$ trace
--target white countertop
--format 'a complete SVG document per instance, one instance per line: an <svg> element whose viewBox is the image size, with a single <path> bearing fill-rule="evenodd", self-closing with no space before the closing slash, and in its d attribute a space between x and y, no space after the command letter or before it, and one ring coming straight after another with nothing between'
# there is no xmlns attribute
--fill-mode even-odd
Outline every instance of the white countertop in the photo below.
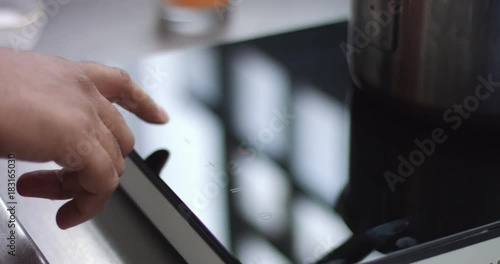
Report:
<svg viewBox="0 0 500 264"><path fill-rule="evenodd" d="M132 60L150 54L169 50L200 45L208 45L240 41L305 28L347 20L350 6L349 0L238 0L238 4L228 12L229 22L225 30L217 35L196 38L162 33L159 27L159 19L158 0L64 0L70 3L60 7L59 13L50 19L36 50L41 52L77 60L88 60L104 62L120 62Z"/></svg>

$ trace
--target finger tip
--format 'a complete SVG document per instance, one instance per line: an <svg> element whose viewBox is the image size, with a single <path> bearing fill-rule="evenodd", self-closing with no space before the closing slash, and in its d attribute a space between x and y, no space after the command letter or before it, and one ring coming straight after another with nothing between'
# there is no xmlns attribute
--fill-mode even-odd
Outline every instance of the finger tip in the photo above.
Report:
<svg viewBox="0 0 500 264"><path fill-rule="evenodd" d="M28 184L25 179L27 179L26 177L22 177L25 175L22 175L17 181L16 185L17 193L22 196L26 196L28 194L27 191L29 186L26 184Z"/></svg>
<svg viewBox="0 0 500 264"><path fill-rule="evenodd" d="M65 226L62 224L57 223L58 226L60 230L66 230L70 228L71 227Z"/></svg>
<svg viewBox="0 0 500 264"><path fill-rule="evenodd" d="M69 228L65 222L64 219L63 221L58 213L56 216L56 223L59 229L64 230L68 229Z"/></svg>
<svg viewBox="0 0 500 264"><path fill-rule="evenodd" d="M33 197L34 194L36 194L36 190L40 189L40 186L44 184L43 179L47 178L45 177L47 173L51 171L34 171L26 173L25 173L21 175L18 179L16 183L16 189L18 194L24 197Z"/></svg>
<svg viewBox="0 0 500 264"><path fill-rule="evenodd" d="M61 223L57 222L57 225L59 229L63 230L67 230L73 227L73 226L68 225L68 224L63 222Z"/></svg>
<svg viewBox="0 0 500 264"><path fill-rule="evenodd" d="M170 118L170 117L166 111L161 107L159 105L158 110L159 108L158 115L158 120L160 123L165 124L169 122Z"/></svg>
<svg viewBox="0 0 500 264"><path fill-rule="evenodd" d="M26 197L27 195L26 189L24 187L20 187L18 184L17 189L17 193L21 196Z"/></svg>
<svg viewBox="0 0 500 264"><path fill-rule="evenodd" d="M21 183L25 182L25 180L28 176L32 174L33 173L25 173L20 176L18 178L17 182L18 184Z"/></svg>
<svg viewBox="0 0 500 264"><path fill-rule="evenodd" d="M70 217L68 217L68 207L66 207L63 205L58 211L56 215L56 223L58 227L62 230L66 230L74 226L76 225L74 224L72 224L70 220Z"/></svg>

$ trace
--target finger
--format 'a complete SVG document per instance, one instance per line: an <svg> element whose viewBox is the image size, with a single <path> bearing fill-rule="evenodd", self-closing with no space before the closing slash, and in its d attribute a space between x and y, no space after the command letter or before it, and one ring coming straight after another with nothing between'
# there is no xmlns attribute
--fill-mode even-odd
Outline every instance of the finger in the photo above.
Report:
<svg viewBox="0 0 500 264"><path fill-rule="evenodd" d="M118 185L119 178L112 159L104 148L105 148L104 143L103 146L96 146L94 151L86 157L87 159L83 168L78 173L78 182L86 191L92 194L99 194L110 193L115 190Z"/></svg>
<svg viewBox="0 0 500 264"><path fill-rule="evenodd" d="M36 171L23 174L19 179L17 183L17 189L19 194L23 196L30 197L43 198L57 200L69 199L74 197L77 192L82 187L80 187L75 173L67 172L60 170L49 170L47 171ZM62 181L59 180L59 176L62 176Z"/></svg>
<svg viewBox="0 0 500 264"><path fill-rule="evenodd" d="M108 101L103 97L101 97L97 105L99 117L100 117L103 123L114 137L119 146L121 157L125 157L132 151L134 144L134 137L130 129L125 122L122 116L116 108ZM117 169L119 173L120 171Z"/></svg>
<svg viewBox="0 0 500 264"><path fill-rule="evenodd" d="M76 173L76 177L78 184L81 188L76 193L73 200L69 201L59 209L56 219L58 226L62 229L66 229L84 222L96 215L103 207L107 199L118 186L119 178L111 157L102 145L92 145L91 152L87 153L78 164L79 170L71 172ZM73 169L67 159L63 155L56 160L56 162L66 168ZM109 135L111 133L104 133Z"/></svg>
<svg viewBox="0 0 500 264"><path fill-rule="evenodd" d="M82 191L72 200L63 205L58 211L56 217L56 221L60 229L67 229L73 227L82 223L90 219L95 216L98 212L102 210L111 193L97 195Z"/></svg>
<svg viewBox="0 0 500 264"><path fill-rule="evenodd" d="M84 72L92 81L103 96L112 102L116 102L124 108L135 114L143 120L153 123L164 123L168 122L168 116L166 112L152 100L152 98L137 84L136 84L124 70L90 62L81 62L80 67Z"/></svg>
<svg viewBox="0 0 500 264"><path fill-rule="evenodd" d="M90 145L88 145L91 150L89 151L89 155L94 155L93 149L98 149L103 147L108 154L111 158L116 171L119 175L123 173L125 165L120 146L117 141L113 134L103 122L101 119L97 119L97 126L91 129L83 131L84 136L85 136L87 141L90 141ZM99 112L103 112L102 110Z"/></svg>
<svg viewBox="0 0 500 264"><path fill-rule="evenodd" d="M94 194L101 194L107 192L112 192L118 186L119 178L112 159L102 145L95 145L87 141L87 147L88 149L78 155L72 155L73 158L68 158L69 156L63 152L60 156L56 158L55 162L62 167L72 170L77 173L78 182L81 187L88 192Z"/></svg>
<svg viewBox="0 0 500 264"><path fill-rule="evenodd" d="M56 218L58 225L61 229L66 229L87 221L98 213L103 207L106 201L114 190L117 188L119 179L111 158L104 148L103 146L93 148L91 155L87 155L82 169L76 172L79 185L83 188L76 194L74 199L68 202L59 209Z"/></svg>

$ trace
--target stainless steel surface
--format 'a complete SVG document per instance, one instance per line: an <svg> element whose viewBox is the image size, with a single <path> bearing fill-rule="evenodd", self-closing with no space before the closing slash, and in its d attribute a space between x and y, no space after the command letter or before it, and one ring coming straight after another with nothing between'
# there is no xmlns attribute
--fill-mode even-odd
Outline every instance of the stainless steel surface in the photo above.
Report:
<svg viewBox="0 0 500 264"><path fill-rule="evenodd" d="M477 86L485 84L478 79L482 77L488 81L489 75L493 81L500 81L500 26L499 19L500 5L499 1L481 0L424 0L420 1L402 0L352 0L349 42L354 48L350 61L351 70L358 86L365 89L373 89L417 105L433 108L444 109L463 102L469 96L475 96ZM500 93L494 93L489 99L482 101L478 111L500 113Z"/></svg>
<svg viewBox="0 0 500 264"><path fill-rule="evenodd" d="M111 263L183 263L175 251L125 195L123 191L119 190L112 195L103 211L93 219L79 226L66 230L60 230L56 225L55 216L58 209L65 201L54 201L17 196L17 216L24 226L27 232L51 264L59 264L75 263L80 264ZM53 169L58 167L54 164L50 163L39 164L17 161L18 178L23 172L42 169ZM0 180L0 192L3 197L7 194L7 178L3 176ZM0 158L0 175L4 175L7 170L7 161ZM0 247L5 248L5 242ZM19 251L22 256L24 252Z"/></svg>
<svg viewBox="0 0 500 264"><path fill-rule="evenodd" d="M16 217L17 203L12 201L7 204L4 200L0 198L0 221L4 224L4 228L0 228L0 236L5 244L0 247L0 263L21 264L45 264L47 261L42 253L35 243L23 227L20 221Z"/></svg>

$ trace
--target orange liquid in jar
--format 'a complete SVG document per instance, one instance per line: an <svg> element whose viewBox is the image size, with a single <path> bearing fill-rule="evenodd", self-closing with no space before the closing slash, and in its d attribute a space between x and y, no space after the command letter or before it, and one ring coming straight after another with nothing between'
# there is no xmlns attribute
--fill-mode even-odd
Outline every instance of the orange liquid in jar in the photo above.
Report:
<svg viewBox="0 0 500 264"><path fill-rule="evenodd" d="M178 6L194 8L198 8L217 7L222 7L227 5L228 1L229 0L163 0L164 3Z"/></svg>

